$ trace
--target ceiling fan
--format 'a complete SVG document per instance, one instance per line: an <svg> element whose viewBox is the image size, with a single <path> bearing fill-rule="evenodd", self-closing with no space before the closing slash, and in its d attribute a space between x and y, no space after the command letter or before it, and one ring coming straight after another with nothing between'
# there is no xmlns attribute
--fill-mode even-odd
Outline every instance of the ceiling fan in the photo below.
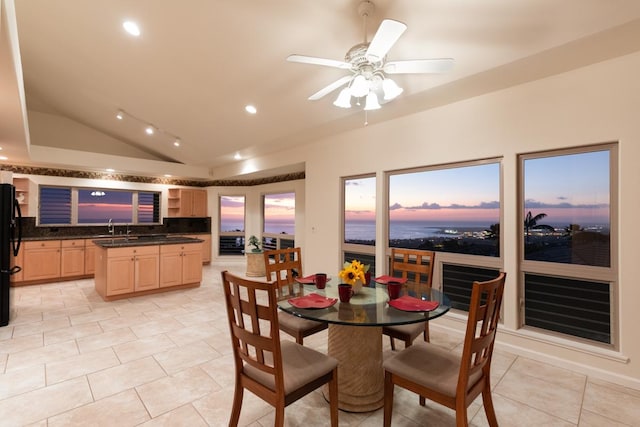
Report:
<svg viewBox="0 0 640 427"><path fill-rule="evenodd" d="M332 67L350 71L351 74L344 76L310 96L308 100L318 100L346 84L333 104L342 108L351 108L351 97L356 98L356 103L360 106L360 98L365 97L365 110L380 109L380 95L385 102L392 100L404 91L387 75L398 74L440 73L450 71L455 60L448 58L387 61L386 55L407 28L404 23L389 19L383 20L372 40L367 43L366 26L366 19L372 13L374 6L372 2L366 0L361 2L358 8L358 14L364 18L364 42L355 45L347 52L343 61L294 54L287 57L287 61Z"/></svg>

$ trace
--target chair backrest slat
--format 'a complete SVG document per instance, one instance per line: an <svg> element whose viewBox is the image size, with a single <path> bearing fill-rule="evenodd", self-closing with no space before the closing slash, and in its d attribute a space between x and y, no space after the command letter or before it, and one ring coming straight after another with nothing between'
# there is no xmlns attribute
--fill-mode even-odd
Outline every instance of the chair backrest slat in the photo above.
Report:
<svg viewBox="0 0 640 427"><path fill-rule="evenodd" d="M264 256L266 276L268 281L274 280L278 287L280 297L285 292L289 295L294 294L295 275L303 276L302 275L301 247L264 251Z"/></svg>
<svg viewBox="0 0 640 427"><path fill-rule="evenodd" d="M474 282L473 287L461 362L460 372L458 380L458 392L466 392L473 384L469 384L469 377L473 377L480 370L485 370L484 375L488 375L498 323L504 288L506 273L501 272L497 278L484 282Z"/></svg>
<svg viewBox="0 0 640 427"><path fill-rule="evenodd" d="M283 387L282 362L277 312L276 287L274 283L266 283L247 280L233 275L226 271L222 273L222 278L235 363L237 372L242 372L244 362L272 376L277 387Z"/></svg>
<svg viewBox="0 0 640 427"><path fill-rule="evenodd" d="M435 256L435 252L430 251L410 249L392 248L391 253L391 262L390 275L394 276L400 272L402 279L407 279L412 285L419 286L425 286L428 291L432 285Z"/></svg>

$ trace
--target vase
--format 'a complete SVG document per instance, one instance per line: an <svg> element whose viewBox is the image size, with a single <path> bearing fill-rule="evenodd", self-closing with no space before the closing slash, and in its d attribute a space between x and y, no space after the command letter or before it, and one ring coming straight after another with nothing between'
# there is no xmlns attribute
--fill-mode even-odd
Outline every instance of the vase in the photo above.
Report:
<svg viewBox="0 0 640 427"><path fill-rule="evenodd" d="M353 294L354 295L358 294L360 290L361 290L363 286L363 282L359 279L356 279L356 280L352 286Z"/></svg>

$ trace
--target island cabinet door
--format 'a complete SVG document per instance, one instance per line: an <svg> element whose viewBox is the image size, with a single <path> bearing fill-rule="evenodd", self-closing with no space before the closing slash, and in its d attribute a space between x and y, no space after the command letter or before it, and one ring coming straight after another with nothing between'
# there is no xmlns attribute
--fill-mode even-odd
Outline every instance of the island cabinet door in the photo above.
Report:
<svg viewBox="0 0 640 427"><path fill-rule="evenodd" d="M202 254L201 243L193 244L184 245L183 260L183 283L186 284L199 283L202 279Z"/></svg>
<svg viewBox="0 0 640 427"><path fill-rule="evenodd" d="M107 261L107 288L106 292L108 296L129 293L134 291L134 267L135 263L133 254L127 256L109 257Z"/></svg>
<svg viewBox="0 0 640 427"><path fill-rule="evenodd" d="M162 245L160 249L160 287L167 287L181 285L182 283L182 252L181 245Z"/></svg>
<svg viewBox="0 0 640 427"><path fill-rule="evenodd" d="M136 255L135 260L135 271L134 290L139 291L151 289L155 289L159 287L159 259L158 254L148 254L146 255Z"/></svg>

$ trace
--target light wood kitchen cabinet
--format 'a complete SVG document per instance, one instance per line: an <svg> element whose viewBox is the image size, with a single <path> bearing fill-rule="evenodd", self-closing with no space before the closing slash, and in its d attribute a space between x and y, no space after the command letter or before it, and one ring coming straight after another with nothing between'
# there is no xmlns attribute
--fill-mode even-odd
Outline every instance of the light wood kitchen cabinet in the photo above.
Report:
<svg viewBox="0 0 640 427"><path fill-rule="evenodd" d="M202 278L202 243L197 243L166 245L161 245L160 250L160 287L165 287L196 283L200 282Z"/></svg>
<svg viewBox="0 0 640 427"><path fill-rule="evenodd" d="M185 235L185 237L194 238L198 239L203 240L202 247L202 263L207 264L211 262L211 254L212 252L211 247L211 243L212 239L210 234L195 234L191 235Z"/></svg>
<svg viewBox="0 0 640 427"><path fill-rule="evenodd" d="M61 240L61 259L60 276L63 277L81 276L85 274L85 239L74 239L70 240Z"/></svg>
<svg viewBox="0 0 640 427"><path fill-rule="evenodd" d="M95 271L95 255L96 247L92 240L93 239L86 239L85 242L85 271L84 271L86 275L93 275Z"/></svg>
<svg viewBox="0 0 640 427"><path fill-rule="evenodd" d="M46 241L31 241L21 242L24 247L24 253L22 278L24 281L54 279L60 277L61 269L61 240L48 240Z"/></svg>
<svg viewBox="0 0 640 427"><path fill-rule="evenodd" d="M15 195L21 209L21 213L23 217L30 216L30 212L29 205L30 200L36 192L34 183L30 179L26 178L13 178L13 184L15 187Z"/></svg>
<svg viewBox="0 0 640 427"><path fill-rule="evenodd" d="M171 217L207 217L207 190L172 188L169 189L168 208L168 215Z"/></svg>
<svg viewBox="0 0 640 427"><path fill-rule="evenodd" d="M159 246L136 246L134 247L110 248L111 249L96 248L96 269L95 274L96 290L102 295L106 297L159 288Z"/></svg>

